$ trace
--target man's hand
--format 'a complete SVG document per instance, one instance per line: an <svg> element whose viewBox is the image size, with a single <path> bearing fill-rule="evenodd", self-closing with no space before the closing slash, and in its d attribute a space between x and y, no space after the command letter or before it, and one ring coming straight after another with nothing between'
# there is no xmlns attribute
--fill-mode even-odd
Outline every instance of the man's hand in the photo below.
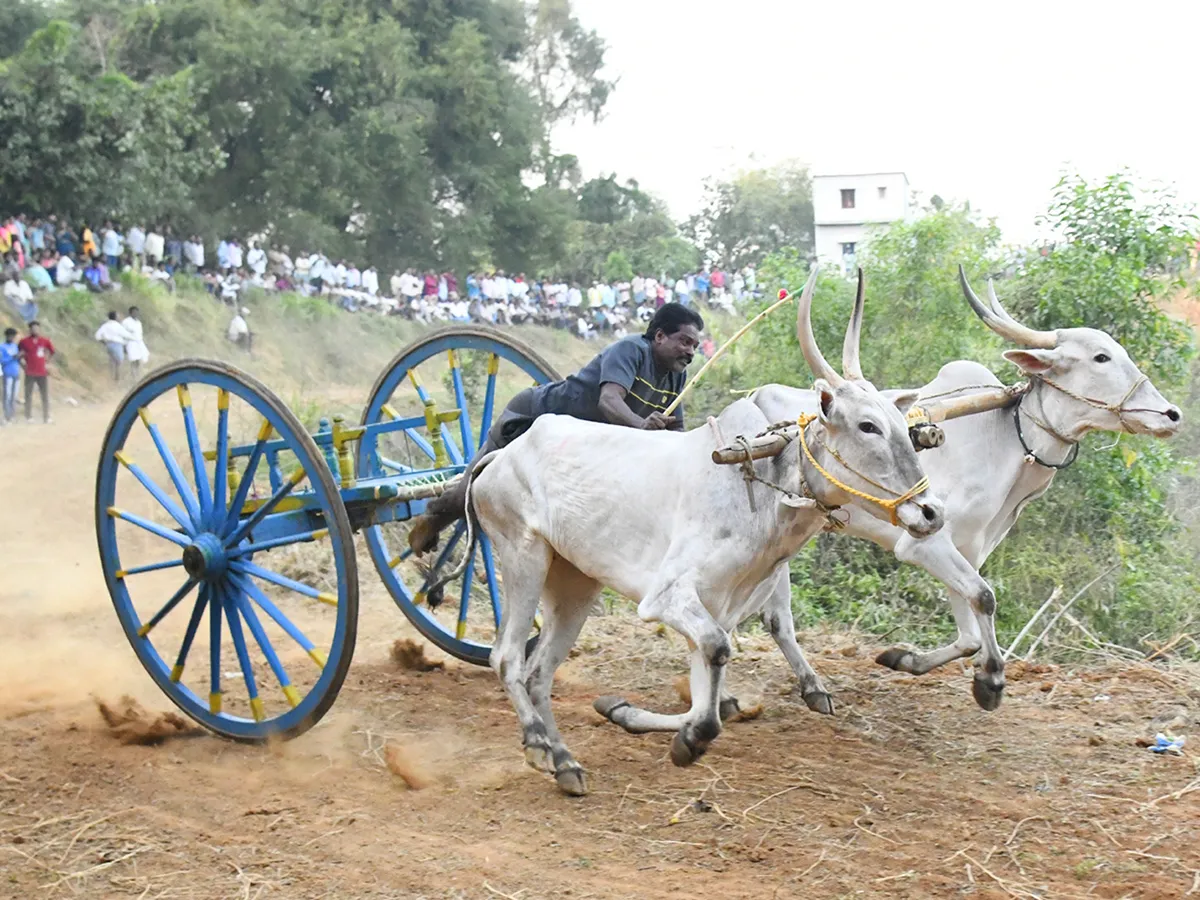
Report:
<svg viewBox="0 0 1200 900"><path fill-rule="evenodd" d="M664 430L669 428L677 422L676 417L664 415L663 413L654 411L642 421L641 430Z"/></svg>

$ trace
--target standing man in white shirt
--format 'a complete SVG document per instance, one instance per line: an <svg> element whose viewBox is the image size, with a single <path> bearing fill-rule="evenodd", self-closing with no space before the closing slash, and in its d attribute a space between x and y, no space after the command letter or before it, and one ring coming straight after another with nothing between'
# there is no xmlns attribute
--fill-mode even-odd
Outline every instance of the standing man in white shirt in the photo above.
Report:
<svg viewBox="0 0 1200 900"><path fill-rule="evenodd" d="M230 240L228 250L230 269L235 272L241 269L243 265L244 252L242 247L236 238Z"/></svg>
<svg viewBox="0 0 1200 900"><path fill-rule="evenodd" d="M164 258L164 245L165 241L162 227L155 225L146 236L144 245L146 260L150 266L155 267Z"/></svg>
<svg viewBox="0 0 1200 900"><path fill-rule="evenodd" d="M148 348L144 341L143 325L140 319L140 310L136 305L129 308L127 317L120 324L129 335L129 339L125 345L125 355L130 364L132 377L136 380L139 376L141 364L149 360Z"/></svg>
<svg viewBox="0 0 1200 900"><path fill-rule="evenodd" d="M145 253L146 233L140 226L134 225L129 230L127 236L128 247L133 256L134 270L140 273L145 262Z"/></svg>
<svg viewBox="0 0 1200 900"><path fill-rule="evenodd" d="M124 246L123 238L116 230L111 221L105 223L102 235L102 252L106 258L105 260L110 270L119 270L120 258L123 252Z"/></svg>
<svg viewBox="0 0 1200 900"><path fill-rule="evenodd" d="M120 369L125 353L125 345L130 341L130 335L117 319L116 311L109 311L108 317L95 334L95 340L104 344L108 353L111 373L114 383L118 383L120 379Z"/></svg>
<svg viewBox="0 0 1200 900"><path fill-rule="evenodd" d="M265 252L255 241L251 241L246 257L246 263L253 273L261 279L265 274L267 267L267 257Z"/></svg>
<svg viewBox="0 0 1200 900"><path fill-rule="evenodd" d="M362 287L369 295L373 297L377 296L379 289L378 274L376 268L372 265L362 272Z"/></svg>

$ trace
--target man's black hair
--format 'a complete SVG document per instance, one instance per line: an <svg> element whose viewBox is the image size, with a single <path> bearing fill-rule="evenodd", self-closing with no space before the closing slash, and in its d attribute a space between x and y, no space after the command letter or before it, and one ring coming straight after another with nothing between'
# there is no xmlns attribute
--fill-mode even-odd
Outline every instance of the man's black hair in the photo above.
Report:
<svg viewBox="0 0 1200 900"><path fill-rule="evenodd" d="M8 338L18 334L18 330L12 327L7 327L4 332L5 337Z"/></svg>
<svg viewBox="0 0 1200 900"><path fill-rule="evenodd" d="M117 311L109 311L108 316L108 320L117 320Z"/></svg>
<svg viewBox="0 0 1200 900"><path fill-rule="evenodd" d="M682 326L689 324L694 325L698 331L702 331L704 327L703 319L697 312L677 301L665 304L657 310L648 325L644 335L648 340L653 340L660 329L667 335L675 334Z"/></svg>
<svg viewBox="0 0 1200 900"><path fill-rule="evenodd" d="M31 328L35 326L41 327L40 326L40 322L37 320L33 320L28 323L28 327Z"/></svg>
<svg viewBox="0 0 1200 900"><path fill-rule="evenodd" d="M140 312L140 310L138 306L135 305L130 307L128 311L131 315L135 312Z"/></svg>

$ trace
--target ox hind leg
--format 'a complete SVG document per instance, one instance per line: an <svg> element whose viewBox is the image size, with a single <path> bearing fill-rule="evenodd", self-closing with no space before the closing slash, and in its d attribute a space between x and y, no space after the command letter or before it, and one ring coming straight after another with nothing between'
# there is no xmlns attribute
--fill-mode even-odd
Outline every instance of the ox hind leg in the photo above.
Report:
<svg viewBox="0 0 1200 900"><path fill-rule="evenodd" d="M550 567L542 596L543 626L538 644L527 663L527 691L545 727L549 742L555 780L565 793L575 796L585 795L588 791L586 774L571 754L559 732L551 708L551 691L555 672L566 658L590 612L602 586L562 558L555 558Z"/></svg>
<svg viewBox="0 0 1200 900"><path fill-rule="evenodd" d="M531 699L526 683L525 647L527 638L533 626L538 606L549 571L552 557L552 550L540 537L528 533L515 541L495 532L491 537L504 567L504 607L498 634L489 659L513 705L521 725L526 762L533 768L554 774L553 753L546 724Z"/></svg>
<svg viewBox="0 0 1200 900"><path fill-rule="evenodd" d="M639 605L639 615L645 622L660 621L680 632L693 648L690 654L692 704L688 714L680 716L662 715L635 708L619 697L601 697L593 704L599 713L632 732L677 731L671 749L671 760L678 766L690 765L702 756L721 730L720 703L723 692L725 667L732 653L728 635L711 617L691 585L672 580L662 588L647 595Z"/></svg>
<svg viewBox="0 0 1200 900"><path fill-rule="evenodd" d="M972 689L975 700L985 710L995 710L1001 703L1005 682L1003 655L996 640L994 623L995 595L988 583L954 545L949 535L940 533L918 541L906 536L897 541L894 551L897 558L925 569L947 587L951 607L958 629L958 636L953 643L926 653L895 647L881 653L875 661L894 670L920 675L956 659L970 657L979 651L981 658L974 675Z"/></svg>

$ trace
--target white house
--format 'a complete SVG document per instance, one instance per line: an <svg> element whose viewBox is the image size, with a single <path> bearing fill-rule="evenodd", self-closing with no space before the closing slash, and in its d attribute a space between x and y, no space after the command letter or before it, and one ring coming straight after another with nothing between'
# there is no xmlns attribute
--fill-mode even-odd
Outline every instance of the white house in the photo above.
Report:
<svg viewBox="0 0 1200 900"><path fill-rule="evenodd" d="M902 171L858 174L814 175L812 180L815 248L818 260L839 264L847 274L854 270L856 253L872 227L910 219L909 185L906 176Z"/></svg>

